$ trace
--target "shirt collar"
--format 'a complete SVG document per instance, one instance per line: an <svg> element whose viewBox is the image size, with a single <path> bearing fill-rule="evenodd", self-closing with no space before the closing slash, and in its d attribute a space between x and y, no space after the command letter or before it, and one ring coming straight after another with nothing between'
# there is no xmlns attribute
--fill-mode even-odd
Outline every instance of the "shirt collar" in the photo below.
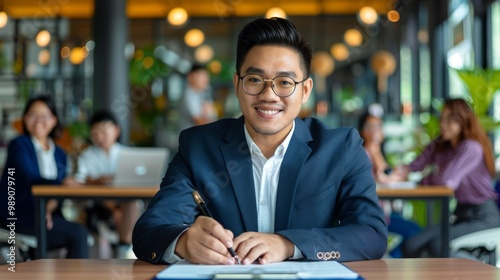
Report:
<svg viewBox="0 0 500 280"><path fill-rule="evenodd" d="M55 149L55 145L52 139L50 138L48 138L49 150L45 151L45 149L43 148L41 143L33 136L30 137L33 144L36 152L53 153Z"/></svg>
<svg viewBox="0 0 500 280"><path fill-rule="evenodd" d="M274 155L281 156L281 157L285 154L290 142L290 141L295 129L295 120L293 120L292 125L292 129L283 141L277 148L274 154ZM244 130L246 141L252 155L258 154L262 155L262 154L259 148L255 143L251 137L249 133L245 124L244 125Z"/></svg>

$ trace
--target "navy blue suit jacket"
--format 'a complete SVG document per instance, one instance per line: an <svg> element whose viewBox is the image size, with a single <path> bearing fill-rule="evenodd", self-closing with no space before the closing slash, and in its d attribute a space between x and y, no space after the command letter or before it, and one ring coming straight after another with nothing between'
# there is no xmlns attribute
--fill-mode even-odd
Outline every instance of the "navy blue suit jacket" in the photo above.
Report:
<svg viewBox="0 0 500 280"><path fill-rule="evenodd" d="M318 260L318 252L340 252L340 261L345 261L381 258L385 252L387 244L387 229L379 203L374 180L371 171L371 164L362 146L362 140L354 128L331 129L316 119L310 118L302 120L297 118L295 130L282 163L279 178L275 219L275 232L287 238L299 248L307 260ZM208 125L194 127L180 133L179 150L171 162L158 192L136 224L133 235L134 252L139 259L154 263L160 262L166 249L177 236L191 224L199 213L192 195L194 188L200 192L214 218L237 236L244 232L258 230L256 203L251 158L244 134L243 117L236 119L224 119Z"/></svg>
<svg viewBox="0 0 500 280"><path fill-rule="evenodd" d="M1 204L0 214L2 221L6 221L6 217L11 217L7 208L8 202L8 169L13 167L14 171L13 178L15 179L13 187L15 188L15 217L17 217L16 226L16 230L21 233L34 234L35 203L31 190L32 185L41 184L61 184L62 180L66 177L67 157L64 151L56 145L54 155L57 166L58 174L57 178L53 180L44 179L40 175L38 163L34 146L29 135L21 135L10 142L6 161L0 182L0 206Z"/></svg>

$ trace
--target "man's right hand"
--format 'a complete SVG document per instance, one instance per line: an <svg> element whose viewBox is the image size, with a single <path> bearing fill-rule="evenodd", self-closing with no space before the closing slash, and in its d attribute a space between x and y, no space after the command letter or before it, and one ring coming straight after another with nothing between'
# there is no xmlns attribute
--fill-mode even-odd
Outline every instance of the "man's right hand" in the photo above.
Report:
<svg viewBox="0 0 500 280"><path fill-rule="evenodd" d="M230 265L235 263L234 258L228 253L228 247L233 247L233 233L229 230L224 229L221 224L211 218L200 216L195 221L178 239L175 250L175 254L191 263L200 264L226 264Z"/></svg>

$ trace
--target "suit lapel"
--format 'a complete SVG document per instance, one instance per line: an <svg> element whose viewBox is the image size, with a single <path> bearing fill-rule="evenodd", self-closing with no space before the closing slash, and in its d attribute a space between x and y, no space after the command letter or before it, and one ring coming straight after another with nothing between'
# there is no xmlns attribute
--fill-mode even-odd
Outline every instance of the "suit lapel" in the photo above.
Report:
<svg viewBox="0 0 500 280"><path fill-rule="evenodd" d="M245 228L243 231L258 231L255 191L253 179L253 169L249 149L244 135L243 124L243 117L240 117L222 138L227 142L219 147L224 159L227 171L228 171L239 208L240 214L243 220Z"/></svg>
<svg viewBox="0 0 500 280"><path fill-rule="evenodd" d="M307 144L307 142L313 140L308 130L306 125L302 120L297 118L295 121L295 132L291 139L282 163L281 165L278 185L275 218L275 231L279 231L287 229L289 224L292 207L295 200L295 193L297 186L298 178L300 174L300 171L312 149Z"/></svg>

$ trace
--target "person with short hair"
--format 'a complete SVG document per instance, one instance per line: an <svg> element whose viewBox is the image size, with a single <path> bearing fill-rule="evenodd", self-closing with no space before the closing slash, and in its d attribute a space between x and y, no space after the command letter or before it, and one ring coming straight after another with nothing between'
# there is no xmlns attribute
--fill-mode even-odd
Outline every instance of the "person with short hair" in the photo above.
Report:
<svg viewBox="0 0 500 280"><path fill-rule="evenodd" d="M234 264L239 260L244 264L258 263L263 264L287 260L346 261L382 258L387 246L387 230L371 173L371 164L362 147L362 141L355 128L332 129L315 118L298 118L301 108L311 95L313 84L310 74L312 49L289 20L278 18L254 20L246 25L239 34L236 55L236 72L233 76L233 84L243 116L235 119L228 118L182 131L179 137L179 150L171 161L159 190L134 228L133 247L137 258L153 263L172 263L183 258L191 263L210 264ZM202 216L192 195L196 189L202 197L213 218ZM238 258L232 256L228 251L232 246Z"/></svg>
<svg viewBox="0 0 500 280"><path fill-rule="evenodd" d="M103 110L94 113L89 122L90 130L90 137L93 145L85 149L78 158L77 170L74 176L75 181L84 184L91 184L96 185L109 184L113 182L114 177L119 159L119 152L124 146L118 142L121 131L120 127L114 115L110 112ZM131 250L132 232L134 225L141 213L143 204L141 200L126 200L120 201L108 200L96 201L91 209L97 212L95 214L104 220L110 216L118 234L118 243L116 246L116 258L128 258L131 254Z"/></svg>

